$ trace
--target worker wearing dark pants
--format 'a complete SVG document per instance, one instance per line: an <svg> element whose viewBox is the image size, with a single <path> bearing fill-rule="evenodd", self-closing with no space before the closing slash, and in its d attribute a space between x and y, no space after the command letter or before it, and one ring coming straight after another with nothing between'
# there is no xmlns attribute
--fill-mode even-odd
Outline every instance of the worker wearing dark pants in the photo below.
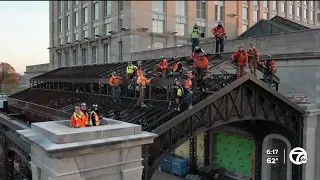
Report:
<svg viewBox="0 0 320 180"><path fill-rule="evenodd" d="M222 25L222 21L219 21L217 26L212 29L211 31L214 36L216 40L216 54L219 54L224 52L224 39L227 39L227 37L224 27ZM219 52L219 48L220 46L220 50Z"/></svg>
<svg viewBox="0 0 320 180"><path fill-rule="evenodd" d="M176 81L174 86L172 90L172 98L174 102L175 106L174 106L176 111L180 111L180 107L183 100L184 92L184 90L182 86L181 86L179 81Z"/></svg>
<svg viewBox="0 0 320 180"><path fill-rule="evenodd" d="M198 29L198 25L196 23L193 28L189 33L189 37L192 44L192 53L194 53L195 49L195 47L199 46L199 39L201 35L201 31Z"/></svg>

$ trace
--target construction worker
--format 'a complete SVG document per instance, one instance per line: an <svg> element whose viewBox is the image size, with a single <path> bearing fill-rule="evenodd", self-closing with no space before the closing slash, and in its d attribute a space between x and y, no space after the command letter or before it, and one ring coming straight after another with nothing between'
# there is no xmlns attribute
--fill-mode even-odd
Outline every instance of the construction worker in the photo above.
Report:
<svg viewBox="0 0 320 180"><path fill-rule="evenodd" d="M209 64L209 60L205 57L205 55L204 51L200 48L196 50L196 57L194 61L194 67L197 73L197 78L199 82L200 86L200 89L202 89L203 83L203 78L205 75Z"/></svg>
<svg viewBox="0 0 320 180"><path fill-rule="evenodd" d="M257 77L256 70L257 70L257 66L259 61L259 54L258 49L254 47L254 43L252 41L249 45L249 48L247 52L248 54L249 65L250 71L255 77Z"/></svg>
<svg viewBox="0 0 320 180"><path fill-rule="evenodd" d="M145 92L146 86L152 81L152 77L151 79L147 79L145 76L145 72L142 72L139 76L137 80L137 83L139 86L140 93L139 98L137 102L137 105L141 105L141 107L147 107L145 103L144 104Z"/></svg>
<svg viewBox="0 0 320 180"><path fill-rule="evenodd" d="M216 54L218 54L223 53L224 49L224 39L227 39L227 36L224 28L222 24L222 21L219 21L217 26L212 29L211 31L215 38L216 42ZM220 46L220 50L219 52L219 48Z"/></svg>
<svg viewBox="0 0 320 180"><path fill-rule="evenodd" d="M120 96L121 91L120 84L120 80L123 78L119 76L118 77L115 71L112 72L112 76L109 80L109 84L112 88L112 97L114 102L119 101L121 101Z"/></svg>
<svg viewBox="0 0 320 180"><path fill-rule="evenodd" d="M83 123L81 114L80 109L80 107L79 106L75 106L75 111L72 116L71 119L71 127L74 128L78 128L85 127L84 123Z"/></svg>
<svg viewBox="0 0 320 180"><path fill-rule="evenodd" d="M86 103L81 103L80 108L80 112L82 119L82 124L83 122L82 126L86 127L87 126L91 126L93 125L89 123L89 115L87 111Z"/></svg>
<svg viewBox="0 0 320 180"><path fill-rule="evenodd" d="M185 87L187 91L186 97L186 101L188 105L188 109L192 109L193 93L195 84L194 83L195 79L193 75L193 73L194 72L190 71L188 73L188 79L186 80Z"/></svg>
<svg viewBox="0 0 320 180"><path fill-rule="evenodd" d="M157 72L159 76L160 77L165 78L167 77L168 69L168 63L165 57L163 56L160 57L161 60L159 64L158 63L156 69L155 67L155 72Z"/></svg>
<svg viewBox="0 0 320 180"><path fill-rule="evenodd" d="M99 116L98 107L98 105L97 104L93 104L91 109L90 116L90 122L91 122L93 126L99 126L100 124L100 120L101 116Z"/></svg>
<svg viewBox="0 0 320 180"><path fill-rule="evenodd" d="M232 55L231 58L231 62L235 60L237 60L237 78L238 78L244 75L244 68L247 66L248 62L248 55L246 51L244 50L243 46L239 46L239 50Z"/></svg>
<svg viewBox="0 0 320 180"><path fill-rule="evenodd" d="M198 25L195 23L193 28L189 33L189 37L192 44L192 54L195 50L195 47L200 45L199 44L199 42L200 44L199 39L201 35L202 35L201 30L198 29Z"/></svg>
<svg viewBox="0 0 320 180"><path fill-rule="evenodd" d="M273 74L276 73L276 63L273 59L272 61L272 56L270 55L268 55L268 57L266 61L260 62L261 66L265 68L265 71L263 77L264 75L264 79L265 83L266 83L270 86L272 86L273 82Z"/></svg>
<svg viewBox="0 0 320 180"><path fill-rule="evenodd" d="M180 111L180 107L184 96L184 88L181 86L180 81L176 80L175 85L173 87L172 91L173 99L175 102L175 109L176 111Z"/></svg>
<svg viewBox="0 0 320 180"><path fill-rule="evenodd" d="M133 79L134 87L137 89L135 90L139 90L139 87L137 85L137 80L138 76L142 74L143 70L142 65L142 61L138 61L137 64L135 76Z"/></svg>
<svg viewBox="0 0 320 180"><path fill-rule="evenodd" d="M183 69L183 65L181 61L178 59L180 58L174 57L175 64L174 64L171 72L170 77L178 78L181 77Z"/></svg>
<svg viewBox="0 0 320 180"><path fill-rule="evenodd" d="M134 79L132 78L136 75L135 74L137 67L136 66L131 63L133 62L128 62L127 70L126 77L128 79Z"/></svg>

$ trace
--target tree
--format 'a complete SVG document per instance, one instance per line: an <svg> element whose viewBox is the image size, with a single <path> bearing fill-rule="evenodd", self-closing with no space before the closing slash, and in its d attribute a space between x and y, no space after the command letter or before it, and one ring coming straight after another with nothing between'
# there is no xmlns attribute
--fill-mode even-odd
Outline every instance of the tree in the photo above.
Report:
<svg viewBox="0 0 320 180"><path fill-rule="evenodd" d="M13 84L17 82L17 78L18 78L14 68L9 64L4 62L1 62L0 65L0 90L2 90L2 87L4 84L9 85Z"/></svg>

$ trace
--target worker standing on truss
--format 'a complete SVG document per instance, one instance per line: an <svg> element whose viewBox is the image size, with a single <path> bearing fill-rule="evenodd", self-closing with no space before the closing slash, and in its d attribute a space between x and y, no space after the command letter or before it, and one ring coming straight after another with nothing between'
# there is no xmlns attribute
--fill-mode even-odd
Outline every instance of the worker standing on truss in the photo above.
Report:
<svg viewBox="0 0 320 180"><path fill-rule="evenodd" d="M135 89L139 91L139 86L137 86L137 78L142 74L143 70L142 65L142 61L138 61L137 64L135 76L133 79L133 81L134 85L133 85Z"/></svg>
<svg viewBox="0 0 320 180"><path fill-rule="evenodd" d="M273 82L273 74L276 73L276 63L273 59L272 61L272 56L270 55L268 55L268 57L266 61L260 62L261 66L265 68L264 75L263 75L265 83L266 83L270 86L272 86Z"/></svg>
<svg viewBox="0 0 320 180"><path fill-rule="evenodd" d="M199 42L200 44L199 39L201 35L202 35L201 30L198 29L198 25L195 23L193 28L189 33L189 37L192 44L192 53L194 53L195 49L195 47L199 46Z"/></svg>
<svg viewBox="0 0 320 180"><path fill-rule="evenodd" d="M180 107L184 96L184 88L181 86L180 81L176 80L172 90L173 99L175 103L175 109L176 111L180 111Z"/></svg>
<svg viewBox="0 0 320 180"><path fill-rule="evenodd" d="M128 62L127 70L126 77L128 79L133 79L134 78L137 67L136 66L131 63L133 62Z"/></svg>
<svg viewBox="0 0 320 180"><path fill-rule="evenodd" d="M97 104L93 104L92 107L90 114L90 122L91 122L93 126L98 126L100 125L100 121L101 117L100 115L99 117L98 106Z"/></svg>
<svg viewBox="0 0 320 180"><path fill-rule="evenodd" d="M186 100L186 101L188 105L188 109L192 109L193 105L192 107L193 97L193 93L195 85L195 79L192 71L189 71L188 74L188 79L186 80L185 87L187 91Z"/></svg>
<svg viewBox="0 0 320 180"><path fill-rule="evenodd" d="M247 66L248 62L248 55L246 51L244 50L243 46L239 46L239 48L238 52L235 52L231 57L231 62L235 60L237 61L237 78L238 78L244 75L244 68Z"/></svg>
<svg viewBox="0 0 320 180"><path fill-rule="evenodd" d="M218 54L223 53L224 49L224 39L227 39L227 37L224 27L222 25L222 21L219 21L217 26L212 29L211 31L214 36L215 36L216 44L216 54Z"/></svg>
<svg viewBox="0 0 320 180"><path fill-rule="evenodd" d="M75 111L72 116L71 119L71 127L74 128L78 128L85 127L84 123L83 123L81 114L80 109L80 107L79 106L75 106Z"/></svg>
<svg viewBox="0 0 320 180"><path fill-rule="evenodd" d="M121 101L120 96L121 91L120 84L120 80L123 78L119 76L118 77L115 71L112 72L112 76L109 80L109 83L112 88L112 97L114 102L119 101Z"/></svg>
<svg viewBox="0 0 320 180"><path fill-rule="evenodd" d="M253 46L255 45L254 44L252 41L249 45L249 48L247 52L248 54L249 65L250 71L256 78L257 76L256 72L259 60L259 53L257 48Z"/></svg>
<svg viewBox="0 0 320 180"><path fill-rule="evenodd" d="M87 111L87 108L86 103L81 103L80 108L80 112L82 119L82 124L85 128L87 126L91 126L93 125L89 123L89 115Z"/></svg>
<svg viewBox="0 0 320 180"><path fill-rule="evenodd" d="M178 78L181 77L183 69L183 65L181 61L180 61L178 57L175 56L173 59L175 62L175 63L169 76L170 77Z"/></svg>
<svg viewBox="0 0 320 180"><path fill-rule="evenodd" d="M165 78L167 77L168 69L169 64L168 63L165 57L163 56L160 57L161 60L159 64L157 64L157 66L155 68L155 72L158 73L159 77Z"/></svg>
<svg viewBox="0 0 320 180"><path fill-rule="evenodd" d="M203 85L203 79L205 75L208 68L209 62L205 55L204 51L200 48L195 51L196 53L196 58L194 60L194 67L196 70L197 74L197 78L199 82L200 88L202 91Z"/></svg>
<svg viewBox="0 0 320 180"><path fill-rule="evenodd" d="M141 105L141 107L147 107L145 103L144 102L145 96L145 92L146 86L152 81L152 77L151 79L147 79L145 76L145 72L142 72L139 76L137 80L137 83L139 86L140 93L139 96L137 103L137 105Z"/></svg>

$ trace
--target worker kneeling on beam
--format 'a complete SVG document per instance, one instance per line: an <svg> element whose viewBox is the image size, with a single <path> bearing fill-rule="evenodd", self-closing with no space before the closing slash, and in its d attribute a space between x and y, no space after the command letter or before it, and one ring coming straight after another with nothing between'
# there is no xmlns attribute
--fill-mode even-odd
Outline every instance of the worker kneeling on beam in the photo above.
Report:
<svg viewBox="0 0 320 180"><path fill-rule="evenodd" d="M146 86L152 81L152 77L151 79L147 79L145 76L145 72L141 72L143 73L138 77L137 82L137 83L139 86L140 92L139 97L137 103L138 106L141 105L141 107L147 107L145 103L144 102L145 96L145 92Z"/></svg>
<svg viewBox="0 0 320 180"><path fill-rule="evenodd" d="M82 119L82 121L84 125L84 127L88 126L92 126L92 124L90 124L89 119L89 115L87 111L87 108L86 103L81 103L80 108L80 112Z"/></svg>
<svg viewBox="0 0 320 180"><path fill-rule="evenodd" d="M175 56L173 59L175 62L175 63L169 76L170 77L178 78L181 77L183 69L183 65L181 61L180 61L178 57Z"/></svg>
<svg viewBox="0 0 320 180"><path fill-rule="evenodd" d="M180 111L180 107L184 96L184 88L181 86L180 81L176 80L175 85L174 85L172 93L174 101L175 101L175 109L176 111Z"/></svg>
<svg viewBox="0 0 320 180"><path fill-rule="evenodd" d="M97 104L93 104L91 109L90 116L90 122L91 122L93 126L100 126L100 119L103 117L99 116L98 107L98 106Z"/></svg>
<svg viewBox="0 0 320 180"><path fill-rule="evenodd" d="M254 47L254 43L252 41L249 45L249 48L247 52L248 54L249 65L250 71L256 78L257 76L256 72L259 60L259 54L258 49Z"/></svg>
<svg viewBox="0 0 320 180"><path fill-rule="evenodd" d="M186 101L188 105L188 109L192 109L193 105L192 107L193 97L193 93L195 85L195 79L191 70L190 72L189 70L188 75L188 79L186 80L185 87L187 91L186 97Z"/></svg>
<svg viewBox="0 0 320 180"><path fill-rule="evenodd" d="M167 77L168 69L168 63L165 57L163 56L160 57L161 60L159 64L157 64L157 66L155 68L155 72L156 72L158 77L166 78Z"/></svg>
<svg viewBox="0 0 320 180"><path fill-rule="evenodd" d="M231 62L235 60L237 61L237 78L238 78L244 75L244 68L247 66L248 62L248 55L246 51L244 50L243 46L239 46L239 48L238 52L235 52L231 57Z"/></svg>
<svg viewBox="0 0 320 180"><path fill-rule="evenodd" d="M85 127L85 125L82 118L81 111L79 106L75 106L75 111L72 116L71 119L71 127L74 128L80 128Z"/></svg>
<svg viewBox="0 0 320 180"><path fill-rule="evenodd" d="M120 96L121 91L120 84L120 80L123 78L119 76L118 77L115 71L112 72L112 76L109 80L109 83L112 88L112 97L114 102L119 101L121 101Z"/></svg>
<svg viewBox="0 0 320 180"><path fill-rule="evenodd" d="M199 47L196 51L197 56L196 57L194 61L194 66L196 70L197 74L197 79L199 82L200 88L202 91L203 83L203 77L205 76L209 63L208 59L205 56L205 55L204 51L200 48Z"/></svg>
<svg viewBox="0 0 320 180"><path fill-rule="evenodd" d="M260 62L261 66L265 68L264 75L263 75L265 83L266 83L270 86L272 86L273 82L273 74L276 73L276 63L273 59L272 61L272 56L270 55L268 55L268 57L266 61Z"/></svg>

